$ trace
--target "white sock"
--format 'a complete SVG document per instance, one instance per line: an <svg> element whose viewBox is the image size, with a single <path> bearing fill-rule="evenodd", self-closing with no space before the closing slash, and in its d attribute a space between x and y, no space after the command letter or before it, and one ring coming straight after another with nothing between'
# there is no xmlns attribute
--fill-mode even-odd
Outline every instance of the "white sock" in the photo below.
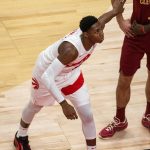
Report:
<svg viewBox="0 0 150 150"><path fill-rule="evenodd" d="M27 136L27 134L28 128L23 128L20 124L19 129L17 133L17 137L19 137L17 138Z"/></svg>
<svg viewBox="0 0 150 150"><path fill-rule="evenodd" d="M96 146L87 146L87 150L96 150Z"/></svg>

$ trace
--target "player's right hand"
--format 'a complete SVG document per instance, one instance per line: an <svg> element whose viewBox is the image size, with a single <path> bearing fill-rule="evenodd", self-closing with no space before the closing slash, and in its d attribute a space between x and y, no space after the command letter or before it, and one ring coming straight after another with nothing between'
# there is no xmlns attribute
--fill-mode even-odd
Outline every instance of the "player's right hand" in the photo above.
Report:
<svg viewBox="0 0 150 150"><path fill-rule="evenodd" d="M124 9L123 7L125 2L127 1L125 0L115 0L112 6L113 6L113 11L115 15L117 15L121 13L123 13Z"/></svg>
<svg viewBox="0 0 150 150"><path fill-rule="evenodd" d="M67 119L72 119L70 120L74 119L78 119L77 113L76 112L74 108L74 106L73 108L70 104L69 105L65 99L64 101L60 103L60 104L62 108L63 112Z"/></svg>
<svg viewBox="0 0 150 150"><path fill-rule="evenodd" d="M131 28L131 23L129 19L125 19L127 20L123 20L119 22L118 22L121 29L125 34L127 37L135 38L134 37L135 35Z"/></svg>

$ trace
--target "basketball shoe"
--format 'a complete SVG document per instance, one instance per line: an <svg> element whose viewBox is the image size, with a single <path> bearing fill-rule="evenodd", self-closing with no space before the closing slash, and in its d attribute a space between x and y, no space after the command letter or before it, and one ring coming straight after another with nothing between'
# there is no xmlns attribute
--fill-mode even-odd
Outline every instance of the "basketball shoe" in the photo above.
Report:
<svg viewBox="0 0 150 150"><path fill-rule="evenodd" d="M141 120L143 126L150 129L150 114L145 115L145 113L142 118L142 122Z"/></svg>
<svg viewBox="0 0 150 150"><path fill-rule="evenodd" d="M108 138L113 136L116 132L116 131L120 131L125 129L126 127L127 129L128 123L126 117L125 120L122 122L120 122L120 119L116 117L114 117L114 120L99 132L99 137L102 138Z"/></svg>
<svg viewBox="0 0 150 150"><path fill-rule="evenodd" d="M17 134L16 132L14 140L14 145L16 149L17 150L31 150L29 143L28 136L23 137L19 137L18 139Z"/></svg>

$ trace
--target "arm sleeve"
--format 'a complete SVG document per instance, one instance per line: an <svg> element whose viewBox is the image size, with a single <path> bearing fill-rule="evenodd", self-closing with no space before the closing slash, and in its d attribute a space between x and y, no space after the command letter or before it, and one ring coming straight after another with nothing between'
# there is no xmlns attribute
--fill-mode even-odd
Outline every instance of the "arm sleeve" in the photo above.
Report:
<svg viewBox="0 0 150 150"><path fill-rule="evenodd" d="M64 98L61 93L61 92L58 88L55 81L56 76L60 74L60 73L63 69L66 66L64 65L56 58L49 66L46 70L41 77L42 83L46 86L49 91L57 101L59 103L63 101L64 99Z"/></svg>

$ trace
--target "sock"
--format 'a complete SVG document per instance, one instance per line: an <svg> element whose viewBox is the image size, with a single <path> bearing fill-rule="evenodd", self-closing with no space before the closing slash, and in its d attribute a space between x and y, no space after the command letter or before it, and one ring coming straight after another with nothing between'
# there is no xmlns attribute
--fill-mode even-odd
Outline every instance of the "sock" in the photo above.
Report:
<svg viewBox="0 0 150 150"><path fill-rule="evenodd" d="M145 110L145 115L150 114L150 102L147 101L146 112Z"/></svg>
<svg viewBox="0 0 150 150"><path fill-rule="evenodd" d="M125 107L121 108L117 107L116 116L119 120L120 118L120 120L122 123L125 119Z"/></svg>
<svg viewBox="0 0 150 150"><path fill-rule="evenodd" d="M87 150L96 150L96 146L87 146Z"/></svg>
<svg viewBox="0 0 150 150"><path fill-rule="evenodd" d="M20 138L18 137L23 137L27 136L27 134L28 128L23 128L20 124L19 129L17 133L17 137Z"/></svg>

